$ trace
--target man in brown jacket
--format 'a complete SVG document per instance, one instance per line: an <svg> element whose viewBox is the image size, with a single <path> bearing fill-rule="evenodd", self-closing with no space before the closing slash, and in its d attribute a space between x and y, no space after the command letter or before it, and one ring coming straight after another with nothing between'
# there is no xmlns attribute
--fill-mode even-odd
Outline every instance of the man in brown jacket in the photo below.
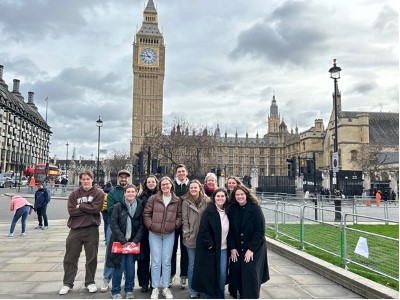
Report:
<svg viewBox="0 0 400 300"><path fill-rule="evenodd" d="M92 185L94 176L92 171L86 170L79 174L81 186L70 194L68 201L68 207L69 217L67 225L70 229L66 242L66 250L63 263L64 271L63 285L58 294L65 295L73 288L74 282L78 269L78 263L83 244L86 257L86 263L85 286L90 293L94 293L98 290L95 284L95 275L97 267L97 261L99 241L99 226L101 223L101 218L100 213L103 205L104 197L104 192L100 189Z"/></svg>

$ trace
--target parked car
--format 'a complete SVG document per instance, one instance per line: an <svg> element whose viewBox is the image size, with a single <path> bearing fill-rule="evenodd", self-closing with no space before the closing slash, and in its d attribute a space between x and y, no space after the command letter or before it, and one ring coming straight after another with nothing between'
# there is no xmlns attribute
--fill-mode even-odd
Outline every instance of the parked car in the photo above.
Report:
<svg viewBox="0 0 400 300"><path fill-rule="evenodd" d="M14 181L9 177L0 176L0 188L8 188L13 186Z"/></svg>
<svg viewBox="0 0 400 300"><path fill-rule="evenodd" d="M17 184L21 186L25 186L28 185L28 181L27 177L23 176L22 176L20 180L20 176L15 176L17 177L11 180L15 181L16 179Z"/></svg>

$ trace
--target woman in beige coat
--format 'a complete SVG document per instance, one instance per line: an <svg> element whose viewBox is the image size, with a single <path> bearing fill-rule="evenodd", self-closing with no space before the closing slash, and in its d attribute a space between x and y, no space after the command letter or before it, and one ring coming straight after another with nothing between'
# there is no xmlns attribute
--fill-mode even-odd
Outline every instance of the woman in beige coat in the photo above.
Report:
<svg viewBox="0 0 400 300"><path fill-rule="evenodd" d="M196 240L201 218L202 214L206 207L211 201L208 196L205 195L202 185L198 180L192 180L189 184L187 193L183 196L182 211L182 219L183 243L187 248L188 256L189 260L188 269L188 276L190 295L191 298L199 298L200 294L193 289L192 288L192 283L193 271L195 256Z"/></svg>

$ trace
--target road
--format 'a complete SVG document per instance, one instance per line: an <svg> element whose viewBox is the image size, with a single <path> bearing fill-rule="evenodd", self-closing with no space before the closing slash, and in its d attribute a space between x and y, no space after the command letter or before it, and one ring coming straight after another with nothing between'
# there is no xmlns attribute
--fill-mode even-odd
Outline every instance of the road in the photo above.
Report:
<svg viewBox="0 0 400 300"><path fill-rule="evenodd" d="M57 220L62 219L68 219L67 203L67 199L59 199L53 198L49 204L47 212L49 220L53 219ZM10 197L5 195L11 193L15 194L16 192L14 188L2 188L0 191L0 222L11 222L12 214L9 210ZM32 193L32 198L26 198L30 203L34 204L34 199ZM29 224L33 219L31 215L28 219Z"/></svg>

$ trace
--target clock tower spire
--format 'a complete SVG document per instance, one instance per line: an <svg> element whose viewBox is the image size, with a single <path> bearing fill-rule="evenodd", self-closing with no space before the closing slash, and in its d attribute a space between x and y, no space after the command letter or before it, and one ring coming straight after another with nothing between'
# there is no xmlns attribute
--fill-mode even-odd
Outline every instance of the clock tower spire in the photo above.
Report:
<svg viewBox="0 0 400 300"><path fill-rule="evenodd" d="M163 90L165 71L165 47L163 37L158 27L158 15L153 0L149 0L143 14L143 19L141 28L136 34L133 46L133 61L132 65L133 71L133 95L132 118L132 135L130 149L131 157L141 150L145 136L154 134L156 132L161 132L162 128L163 102Z"/></svg>

